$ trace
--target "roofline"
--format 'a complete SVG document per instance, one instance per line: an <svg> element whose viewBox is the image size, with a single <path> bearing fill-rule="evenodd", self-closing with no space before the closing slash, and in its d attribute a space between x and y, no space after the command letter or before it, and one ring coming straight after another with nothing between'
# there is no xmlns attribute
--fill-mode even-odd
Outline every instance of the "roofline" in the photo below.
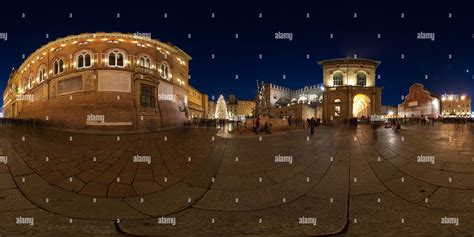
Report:
<svg viewBox="0 0 474 237"><path fill-rule="evenodd" d="M414 83L414 84L409 87L409 92L410 90L410 89L416 85L420 85L422 88L422 90L428 92L428 95L431 97L435 98L440 99L440 96L428 89L421 83L417 82Z"/></svg>
<svg viewBox="0 0 474 237"><path fill-rule="evenodd" d="M15 72L20 72L23 67L33 59L37 56L46 51L50 48L57 44L65 43L68 41L80 40L84 40L87 38L104 38L111 37L126 38L143 41L156 44L168 50L179 53L185 56L189 60L193 59L189 55L178 47L167 43L162 42L157 39L154 39L136 35L132 33L125 33L113 32L109 33L105 32L98 32L94 33L83 33L76 35L69 35L64 37L58 38L43 45L37 49L25 59Z"/></svg>
<svg viewBox="0 0 474 237"><path fill-rule="evenodd" d="M351 60L360 61L365 61L374 63L377 68L381 63L381 61L371 59L363 58L335 58L333 59L329 59L317 61L318 64L322 66L324 64L328 62L345 61Z"/></svg>

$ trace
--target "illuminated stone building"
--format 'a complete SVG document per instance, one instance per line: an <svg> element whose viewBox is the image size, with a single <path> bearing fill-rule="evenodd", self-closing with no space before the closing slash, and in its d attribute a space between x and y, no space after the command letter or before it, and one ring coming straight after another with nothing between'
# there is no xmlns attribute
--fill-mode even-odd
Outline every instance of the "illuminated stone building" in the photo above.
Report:
<svg viewBox="0 0 474 237"><path fill-rule="evenodd" d="M440 114L440 107L441 107L439 98L435 94L428 90L420 83L414 83L409 89L409 93L404 98L404 102L398 105L398 118L421 118L422 115L429 118L437 118Z"/></svg>
<svg viewBox="0 0 474 237"><path fill-rule="evenodd" d="M380 115L386 116L386 117L390 118L394 118L398 116L398 106L394 106L382 105L381 107L381 111Z"/></svg>
<svg viewBox="0 0 474 237"><path fill-rule="evenodd" d="M441 113L443 117L461 117L466 118L470 117L472 108L471 105L472 101L470 96L465 95L453 94L443 94L441 97L441 107L442 113Z"/></svg>
<svg viewBox="0 0 474 237"><path fill-rule="evenodd" d="M210 119L215 119L216 102L212 100L209 100L208 103L208 111L207 118Z"/></svg>
<svg viewBox="0 0 474 237"><path fill-rule="evenodd" d="M21 119L33 119L55 127L78 129L120 129L131 130L177 126L184 124L190 117L188 109L188 64L191 57L176 46L146 37L131 34L113 33L86 33L57 39L39 48L24 61L19 68L11 73L4 95L4 107L5 117ZM87 120L91 117L102 117L89 115L103 115L104 121Z"/></svg>
<svg viewBox="0 0 474 237"><path fill-rule="evenodd" d="M208 95L200 92L196 89L190 85L188 87L188 105L191 116L191 118L207 118L208 116Z"/></svg>
<svg viewBox="0 0 474 237"><path fill-rule="evenodd" d="M266 83L264 87L265 87L264 96L266 100L267 106L270 108L275 108L292 105L293 104L315 104L321 102L323 98L323 92L324 88L320 85L315 85L307 86L303 88L293 90L289 88L270 83Z"/></svg>
<svg viewBox="0 0 474 237"><path fill-rule="evenodd" d="M237 109L238 105L236 95L229 95L227 103L227 110L229 114L229 117L232 117L237 116Z"/></svg>
<svg viewBox="0 0 474 237"><path fill-rule="evenodd" d="M323 67L323 85L325 89L323 103L323 122L334 121L342 121L349 118L366 118L372 115L380 115L381 111L381 100L382 88L376 87L376 69L380 62L375 60L367 59L345 58L339 59L332 59L320 61L317 63Z"/></svg>
<svg viewBox="0 0 474 237"><path fill-rule="evenodd" d="M253 100L238 100L237 103L237 110L236 114L239 116L249 117L253 115L253 111L256 106L256 102Z"/></svg>

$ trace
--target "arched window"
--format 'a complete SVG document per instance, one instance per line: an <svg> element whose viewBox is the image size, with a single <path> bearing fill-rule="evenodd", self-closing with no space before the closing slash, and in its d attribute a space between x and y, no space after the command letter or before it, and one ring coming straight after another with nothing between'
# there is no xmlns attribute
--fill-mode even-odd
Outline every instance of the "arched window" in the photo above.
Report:
<svg viewBox="0 0 474 237"><path fill-rule="evenodd" d="M42 66L39 70L38 75L38 81L39 83L43 82L46 78L46 69L43 67Z"/></svg>
<svg viewBox="0 0 474 237"><path fill-rule="evenodd" d="M338 86L343 85L343 74L340 72L336 72L333 76L333 84L334 86Z"/></svg>
<svg viewBox="0 0 474 237"><path fill-rule="evenodd" d="M88 68L92 66L92 62L91 55L89 52L85 51L82 52L76 55L76 61L77 69L86 68Z"/></svg>
<svg viewBox="0 0 474 237"><path fill-rule="evenodd" d="M30 88L30 90L33 86L33 75L30 75L28 81L28 88Z"/></svg>
<svg viewBox="0 0 474 237"><path fill-rule="evenodd" d="M161 77L164 79L165 79L169 80L171 77L170 69L168 63L164 62L162 62L160 66L159 72Z"/></svg>
<svg viewBox="0 0 474 237"><path fill-rule="evenodd" d="M139 61L139 66L147 68L150 68L151 66L151 60L146 56L140 56Z"/></svg>
<svg viewBox="0 0 474 237"><path fill-rule="evenodd" d="M124 53L118 50L114 50L108 53L108 66L113 67L123 67L125 66L124 59Z"/></svg>
<svg viewBox="0 0 474 237"><path fill-rule="evenodd" d="M365 86L366 84L366 74L362 72L359 72L357 75L357 85L360 86Z"/></svg>
<svg viewBox="0 0 474 237"><path fill-rule="evenodd" d="M64 61L61 59L59 59L55 61L53 65L53 71L55 75L62 73L64 70Z"/></svg>
<svg viewBox="0 0 474 237"><path fill-rule="evenodd" d="M148 58L146 58L145 61L145 66L146 68L150 68L151 66L151 60Z"/></svg>

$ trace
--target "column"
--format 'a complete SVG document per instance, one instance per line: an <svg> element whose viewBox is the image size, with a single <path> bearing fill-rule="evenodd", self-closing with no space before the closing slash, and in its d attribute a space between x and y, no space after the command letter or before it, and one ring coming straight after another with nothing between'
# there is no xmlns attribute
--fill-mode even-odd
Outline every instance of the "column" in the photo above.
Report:
<svg viewBox="0 0 474 237"><path fill-rule="evenodd" d="M346 95L348 95L347 100L348 104L347 106L348 110L347 114L347 118L349 118L353 117L352 111L353 109L353 102L352 93L350 92Z"/></svg>
<svg viewBox="0 0 474 237"><path fill-rule="evenodd" d="M376 103L377 105L376 98L374 91L372 94L371 105L371 111L370 115L374 115L376 111Z"/></svg>

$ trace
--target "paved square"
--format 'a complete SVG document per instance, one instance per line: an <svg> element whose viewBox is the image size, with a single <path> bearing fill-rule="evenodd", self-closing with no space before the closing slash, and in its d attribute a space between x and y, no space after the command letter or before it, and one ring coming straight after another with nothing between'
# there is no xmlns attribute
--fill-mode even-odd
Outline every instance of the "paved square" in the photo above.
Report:
<svg viewBox="0 0 474 237"><path fill-rule="evenodd" d="M308 140L309 130L295 130L259 136L219 136L215 129L185 128L145 134L99 135L76 134L21 127L0 126L0 156L5 158L0 163L0 234L46 234L55 232L67 234L211 234L364 234L371 233L474 234L474 149L473 142L474 126L437 124L433 127L409 126L400 131L381 128L375 130L369 126L354 128L320 126Z"/></svg>

